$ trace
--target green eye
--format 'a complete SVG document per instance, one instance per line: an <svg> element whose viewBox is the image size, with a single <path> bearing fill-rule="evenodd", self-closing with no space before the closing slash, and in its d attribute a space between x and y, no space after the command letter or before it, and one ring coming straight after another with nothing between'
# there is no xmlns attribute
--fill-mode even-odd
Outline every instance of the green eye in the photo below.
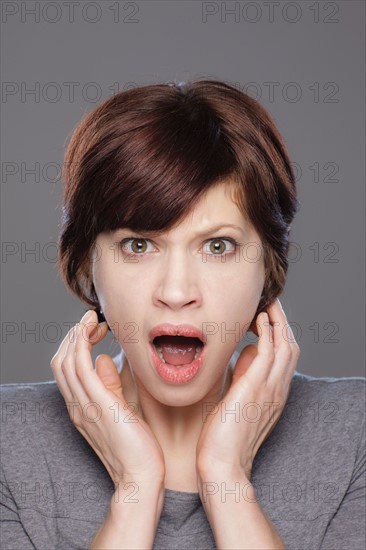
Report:
<svg viewBox="0 0 366 550"><path fill-rule="evenodd" d="M231 239L227 238L213 238L205 244L209 246L209 250L206 249L206 253L219 256L224 254L226 252L234 252L238 246L239 246L237 242ZM231 250L227 251L227 244L224 243L229 243L231 246Z"/></svg>
<svg viewBox="0 0 366 550"><path fill-rule="evenodd" d="M120 246L122 250L130 254L135 254L139 255L145 253L148 247L147 241L145 239L139 238L126 238L128 239L124 239L120 242Z"/></svg>
<svg viewBox="0 0 366 550"><path fill-rule="evenodd" d="M213 239L210 243L209 247L212 254L223 254L226 250L226 245L224 240L220 239Z"/></svg>
<svg viewBox="0 0 366 550"><path fill-rule="evenodd" d="M146 251L147 247L146 241L145 241L142 239L133 239L131 243L131 248L134 253L142 253Z"/></svg>

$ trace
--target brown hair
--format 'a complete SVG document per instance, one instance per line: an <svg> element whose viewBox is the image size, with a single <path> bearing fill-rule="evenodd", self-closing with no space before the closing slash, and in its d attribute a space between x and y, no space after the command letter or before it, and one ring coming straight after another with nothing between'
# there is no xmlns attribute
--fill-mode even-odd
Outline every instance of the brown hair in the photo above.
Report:
<svg viewBox="0 0 366 550"><path fill-rule="evenodd" d="M90 255L98 233L127 227L134 231L165 231L177 225L196 204L199 198L212 186L222 179L232 176L236 182L235 201L255 228L263 243L266 275L264 287L256 315L274 300L283 291L288 267L289 229L299 205L296 195L295 177L282 139L270 115L257 101L225 81L205 79L178 84L172 83L142 86L119 93L106 100L85 116L73 132L64 159L64 199L59 246L59 268L66 285L81 299L94 308L100 307L90 272Z"/></svg>

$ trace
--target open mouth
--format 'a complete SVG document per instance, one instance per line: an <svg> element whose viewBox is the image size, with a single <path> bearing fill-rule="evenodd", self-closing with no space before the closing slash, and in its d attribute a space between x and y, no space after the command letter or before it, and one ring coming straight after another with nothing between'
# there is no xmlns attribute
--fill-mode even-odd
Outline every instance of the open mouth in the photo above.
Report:
<svg viewBox="0 0 366 550"><path fill-rule="evenodd" d="M152 328L149 332L149 344L152 354L153 364L158 375L166 382L174 384L184 384L194 379L201 370L205 361L207 342L205 333L196 326L188 324L179 324L163 323Z"/></svg>
<svg viewBox="0 0 366 550"><path fill-rule="evenodd" d="M197 359L200 355L205 344L197 337L189 337L178 335L173 336L168 334L157 336L153 339L152 343L159 357L164 363L178 367L188 365Z"/></svg>

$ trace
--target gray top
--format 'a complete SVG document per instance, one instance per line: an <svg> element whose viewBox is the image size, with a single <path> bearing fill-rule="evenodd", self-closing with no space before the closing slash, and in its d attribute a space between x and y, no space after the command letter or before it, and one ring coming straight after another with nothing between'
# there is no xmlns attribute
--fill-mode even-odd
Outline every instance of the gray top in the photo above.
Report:
<svg viewBox="0 0 366 550"><path fill-rule="evenodd" d="M365 515L365 378L315 378L295 372L286 406L277 425L257 453L253 466L252 479L260 505L272 522L288 550L360 550L365 548ZM55 382L1 385L2 416L1 435L1 530L0 545L3 550L35 548L41 550L87 548L104 519L114 491L113 484L101 461L71 422L62 396ZM215 542L198 493L167 490L153 549L216 549Z"/></svg>

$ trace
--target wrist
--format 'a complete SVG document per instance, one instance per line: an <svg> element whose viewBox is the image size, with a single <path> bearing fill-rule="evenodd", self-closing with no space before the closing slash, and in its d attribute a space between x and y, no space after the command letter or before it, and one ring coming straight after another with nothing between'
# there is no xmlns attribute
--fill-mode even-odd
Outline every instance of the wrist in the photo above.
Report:
<svg viewBox="0 0 366 550"><path fill-rule="evenodd" d="M156 487L143 486L139 487L137 483L132 481L126 482L121 481L113 494L106 518L96 534L89 549L106 548L112 550L116 549L123 550L131 550L135 548L152 548L163 505L164 497L164 489Z"/></svg>
<svg viewBox="0 0 366 550"><path fill-rule="evenodd" d="M111 531L117 534L123 540L127 531L133 534L133 539L139 539L142 535L144 543L141 547L150 547L150 543L154 538L163 507L164 499L164 488L157 486L140 485L135 482L121 482L115 491L112 497L106 521Z"/></svg>
<svg viewBox="0 0 366 550"><path fill-rule="evenodd" d="M215 467L205 467L197 468L197 472L198 480L202 482L206 482L210 481L221 482L228 480L238 481L246 483L250 483L251 473L251 468L247 467L245 470L242 465L238 464L217 464L216 462Z"/></svg>
<svg viewBox="0 0 366 550"><path fill-rule="evenodd" d="M257 501L255 489L250 480L245 474L244 470L241 467L227 466L217 469L203 472L197 475L199 494L207 515L211 515L215 510L218 511L222 508L226 511L228 510L228 503L237 503L244 501L248 503L252 503Z"/></svg>

